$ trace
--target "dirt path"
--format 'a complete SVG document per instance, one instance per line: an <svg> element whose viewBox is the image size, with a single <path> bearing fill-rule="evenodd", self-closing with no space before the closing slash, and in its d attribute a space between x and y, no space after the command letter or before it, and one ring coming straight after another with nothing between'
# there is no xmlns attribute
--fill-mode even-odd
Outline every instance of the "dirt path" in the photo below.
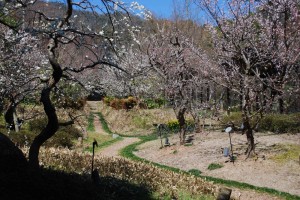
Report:
<svg viewBox="0 0 300 200"><path fill-rule="evenodd" d="M121 140L99 151L97 154L101 156L114 157L120 157L119 155L119 151L123 148L129 145L138 141L140 141L140 139L133 137L126 137ZM100 134L103 135L109 135L108 133L103 130L102 125L100 121L99 116L96 114L95 113L94 122L95 132ZM88 112L99 112L99 106L97 101L88 101L87 104L87 108Z"/></svg>
<svg viewBox="0 0 300 200"><path fill-rule="evenodd" d="M108 147L101 150L98 154L98 155L110 157L116 157L120 158L119 151L123 148L129 145L138 141L140 141L140 139L136 138L126 137L122 140Z"/></svg>

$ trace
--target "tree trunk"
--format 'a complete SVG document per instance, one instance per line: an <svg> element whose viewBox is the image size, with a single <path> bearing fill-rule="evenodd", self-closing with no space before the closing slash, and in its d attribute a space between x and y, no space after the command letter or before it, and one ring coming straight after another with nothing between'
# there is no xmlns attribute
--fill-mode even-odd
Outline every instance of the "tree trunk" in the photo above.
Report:
<svg viewBox="0 0 300 200"><path fill-rule="evenodd" d="M179 129L180 127L179 135L180 141L180 145L184 144L186 131L186 125L184 115L186 111L186 108L185 107L181 107L178 112L177 115L177 119L179 123Z"/></svg>
<svg viewBox="0 0 300 200"><path fill-rule="evenodd" d="M194 124L195 128L194 131L197 133L201 132L200 123L199 114L198 116L197 112L194 118L194 120L195 126Z"/></svg>
<svg viewBox="0 0 300 200"><path fill-rule="evenodd" d="M206 93L206 102L209 102L210 100L210 88L209 84L207 84Z"/></svg>
<svg viewBox="0 0 300 200"><path fill-rule="evenodd" d="M226 110L228 110L230 108L231 104L231 96L230 89L228 88L226 88Z"/></svg>
<svg viewBox="0 0 300 200"><path fill-rule="evenodd" d="M19 121L16 113L16 109L14 109L13 116L14 125L15 129L15 132L19 132Z"/></svg>
<svg viewBox="0 0 300 200"><path fill-rule="evenodd" d="M41 101L43 104L45 113L46 113L48 120L48 122L46 126L42 131L34 140L30 147L29 154L29 163L30 167L34 168L38 168L39 166L39 157L38 159L39 152L41 145L54 135L58 129L59 125L58 124L58 120L55 109L51 102L50 97L51 88L44 88L42 92L41 97Z"/></svg>
<svg viewBox="0 0 300 200"><path fill-rule="evenodd" d="M244 126L243 133L247 132L246 133L248 147L246 151L247 156L246 159L251 155L249 154L253 151L255 154L254 138L253 133L253 129L250 124L250 121L249 114L251 110L250 97L249 95L250 91L249 87L250 85L248 77L246 76L244 79L244 83L245 87L242 94L243 94L243 105L242 109L243 113L243 124Z"/></svg>
<svg viewBox="0 0 300 200"><path fill-rule="evenodd" d="M281 96L280 98L279 96L278 101L278 105L279 103L278 108L278 110L280 114L283 114L284 112L284 102Z"/></svg>
<svg viewBox="0 0 300 200"><path fill-rule="evenodd" d="M246 152L245 152L247 156L246 159L249 158L250 155L253 150L253 153L255 153L255 146L254 141L253 130L250 126L246 131L245 129L246 133L247 140L248 146Z"/></svg>
<svg viewBox="0 0 300 200"><path fill-rule="evenodd" d="M17 106L15 102L13 101L9 104L8 108L5 113L5 120L8 125L9 123L9 129L12 130L16 130L14 131L19 132L19 127L18 120L16 112L16 106Z"/></svg>

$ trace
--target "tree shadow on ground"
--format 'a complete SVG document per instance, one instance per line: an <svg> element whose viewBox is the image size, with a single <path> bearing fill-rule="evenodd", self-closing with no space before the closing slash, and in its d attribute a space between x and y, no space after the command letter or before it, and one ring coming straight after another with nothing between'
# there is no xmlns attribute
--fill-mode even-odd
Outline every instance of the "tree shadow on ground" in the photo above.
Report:
<svg viewBox="0 0 300 200"><path fill-rule="evenodd" d="M67 200L88 200L101 199L105 200L116 199L120 200L135 199L151 199L151 192L146 187L133 184L126 181L111 177L101 177L99 184L93 183L89 175L82 175L74 173L69 173L48 169L42 169L33 172L29 170L25 159L20 155L20 151L7 137L0 133L0 199L3 200L9 199L10 200L33 200L37 199L42 200L58 200L62 199Z"/></svg>

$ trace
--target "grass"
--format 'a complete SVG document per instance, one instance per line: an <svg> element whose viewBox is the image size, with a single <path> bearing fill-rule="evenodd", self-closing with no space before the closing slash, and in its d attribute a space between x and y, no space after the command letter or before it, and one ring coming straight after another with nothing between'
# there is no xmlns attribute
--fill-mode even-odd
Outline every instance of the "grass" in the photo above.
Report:
<svg viewBox="0 0 300 200"><path fill-rule="evenodd" d="M87 131L92 132L96 131L95 130L94 121L94 114L92 113L91 112L88 118L88 124Z"/></svg>
<svg viewBox="0 0 300 200"><path fill-rule="evenodd" d="M189 169L191 170L187 171L193 175L197 176L201 176L200 175L202 172L200 170L196 169Z"/></svg>
<svg viewBox="0 0 300 200"><path fill-rule="evenodd" d="M213 170L218 169L223 167L223 165L216 163L211 163L208 167L207 169L209 170Z"/></svg>
<svg viewBox="0 0 300 200"><path fill-rule="evenodd" d="M200 177L208 181L212 181L216 184L223 184L221 185L232 187L244 189L249 189L254 190L258 192L262 192L277 196L282 197L288 200L300 200L300 196L294 195L284 192L279 191L271 188L264 187L260 187L256 186L246 183L218 178L207 176L203 176L203 175L191 172L194 176ZM149 136L140 137L141 141L135 143L128 146L124 148L120 151L120 155L127 158L137 161L139 161L155 165L155 166L175 172L176 173L185 173L190 174L189 172L173 167L168 166L146 160L135 155L133 153L140 144L153 140L154 140L158 137L157 136L153 134Z"/></svg>
<svg viewBox="0 0 300 200"><path fill-rule="evenodd" d="M300 147L299 145L291 144L282 144L280 145L276 145L275 148L284 150L283 151L283 152L276 155L271 158L272 159L277 162L280 163L286 163L288 161L292 160L296 160L298 161L300 154Z"/></svg>

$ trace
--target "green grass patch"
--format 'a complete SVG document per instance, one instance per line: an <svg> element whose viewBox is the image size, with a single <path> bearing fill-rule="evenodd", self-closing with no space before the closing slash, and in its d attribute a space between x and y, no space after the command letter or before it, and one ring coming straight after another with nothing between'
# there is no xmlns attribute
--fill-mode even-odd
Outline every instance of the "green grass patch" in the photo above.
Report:
<svg viewBox="0 0 300 200"><path fill-rule="evenodd" d="M213 170L218 169L223 167L223 165L216 163L211 163L208 167L207 169L209 170Z"/></svg>
<svg viewBox="0 0 300 200"><path fill-rule="evenodd" d="M254 190L258 192L262 192L277 196L282 197L288 200L300 200L300 196L294 195L288 193L265 187L260 187L256 186L246 183L235 181L222 179L208 176L204 176L200 174L192 174L198 177L200 177L208 181L212 181L216 184L223 184L221 185L232 187L244 189L249 189ZM137 161L139 161L151 164L158 167L172 171L178 173L184 173L189 174L191 173L177 168L164 165L146 160L135 155L132 153L138 148L136 147L146 142L157 139L157 135L153 134L152 135L140 137L141 141L132 144L122 149L121 148L120 154L121 156Z"/></svg>
<svg viewBox="0 0 300 200"><path fill-rule="evenodd" d="M189 173L196 176L200 176L202 173L200 170L196 169L192 169L188 170Z"/></svg>
<svg viewBox="0 0 300 200"><path fill-rule="evenodd" d="M96 131L95 130L94 121L94 114L92 113L91 112L88 118L88 124L87 131L92 132Z"/></svg>

